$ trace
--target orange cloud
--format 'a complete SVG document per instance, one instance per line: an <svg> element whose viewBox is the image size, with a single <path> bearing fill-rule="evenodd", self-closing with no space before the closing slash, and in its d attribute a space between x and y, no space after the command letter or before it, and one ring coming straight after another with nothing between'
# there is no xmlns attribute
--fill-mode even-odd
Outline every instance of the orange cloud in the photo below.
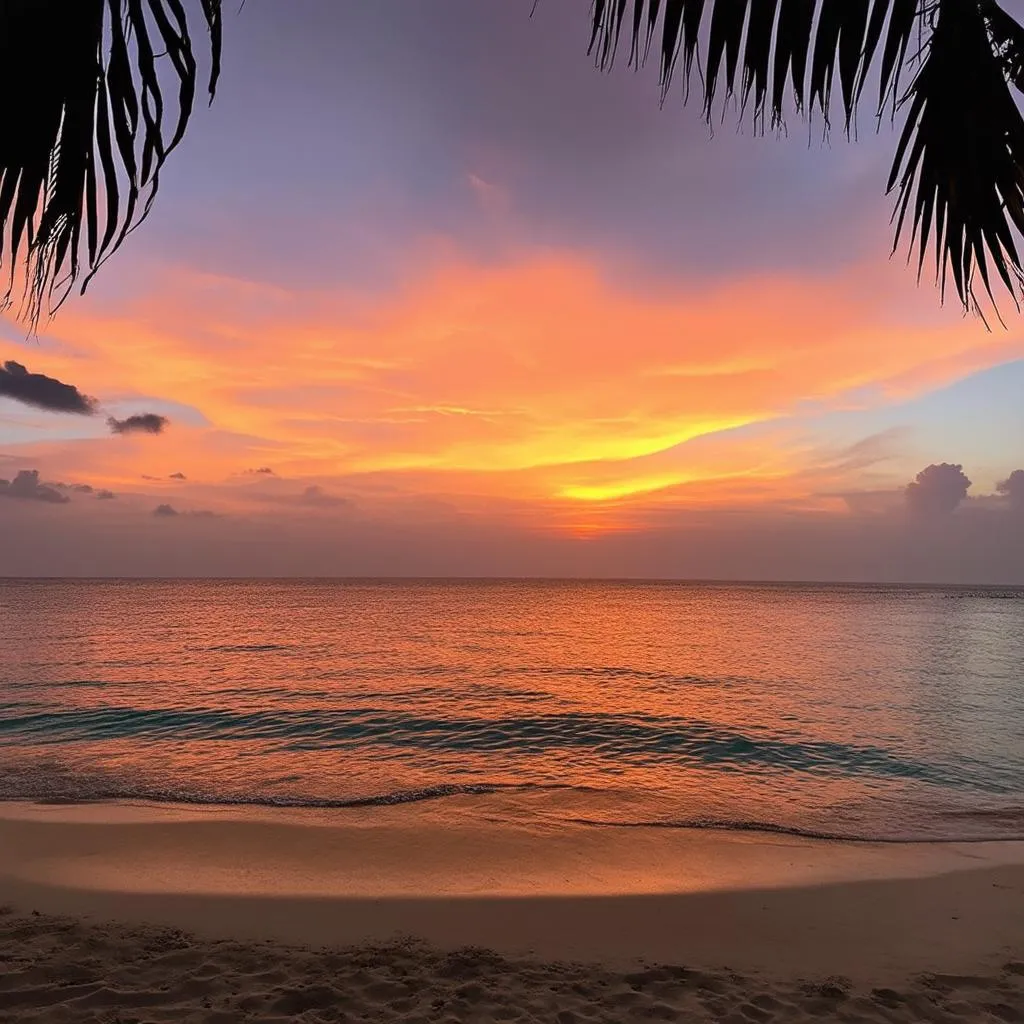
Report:
<svg viewBox="0 0 1024 1024"><path fill-rule="evenodd" d="M358 482L394 493L437 493L456 501L533 502L546 523L553 507L582 522L578 507L676 501L796 499L812 493L800 476L805 455L789 433L768 425L805 407L848 408L905 397L1024 353L1020 339L989 335L978 321L933 313L933 295L908 295L902 273L845 272L841 278L749 277L709 286L636 290L608 280L578 253L536 252L504 264L481 267L447 254L425 258L419 275L388 296L294 292L178 270L163 274L148 293L113 308L95 300L66 307L36 361L44 369L104 399L145 395L194 407L211 426L175 424L163 439L48 441L51 457L90 469L97 480L119 486L145 472L186 470L190 479L216 484L249 465L273 465L281 474ZM919 301L920 317L907 313Z"/></svg>

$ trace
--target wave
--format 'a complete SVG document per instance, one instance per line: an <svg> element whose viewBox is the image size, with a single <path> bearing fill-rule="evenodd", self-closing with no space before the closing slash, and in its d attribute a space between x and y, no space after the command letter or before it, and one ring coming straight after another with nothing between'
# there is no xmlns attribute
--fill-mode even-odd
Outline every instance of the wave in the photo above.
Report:
<svg viewBox="0 0 1024 1024"><path fill-rule="evenodd" d="M966 786L990 793L1011 793L1016 780L994 766L961 759L955 766L939 766L879 746L828 741L753 727L744 732L703 720L669 716L569 712L545 715L493 717L466 715L459 717L418 715L379 707L320 709L231 710L212 708L174 708L106 707L69 710L0 704L0 737L49 747L73 741L141 740L148 741L257 741L286 752L362 749L384 758L414 751L455 756L497 753L522 757L549 754L601 764L700 766L735 772L782 771L831 777L853 776L908 780L953 787Z"/></svg>
<svg viewBox="0 0 1024 1024"><path fill-rule="evenodd" d="M323 810L347 810L380 808L466 797L482 797L543 791L599 793L596 787L551 783L448 783L337 799L266 795L220 795L182 792L148 787L99 785L92 786L80 777L62 792L45 792L46 787L23 786L0 794L0 804L27 801L42 805L125 804L139 803L191 807L233 807ZM567 814L559 819L566 825L594 829L659 829L780 835L825 842L900 845L930 845L946 843L1024 842L1024 807L989 811L948 811L942 817L956 821L987 819L991 822L1012 818L1018 828L981 834L955 829L897 833L855 828L829 829L774 821L705 816L673 819L623 820L581 817Z"/></svg>
<svg viewBox="0 0 1024 1024"><path fill-rule="evenodd" d="M212 645L196 648L197 650L211 652L251 652L256 653L260 652L281 651L294 649L294 645L273 643L264 643L262 644L230 644Z"/></svg>
<svg viewBox="0 0 1024 1024"><path fill-rule="evenodd" d="M31 801L40 804L72 804L138 802L192 806L247 807L269 807L303 809L352 809L403 805L463 796L486 796L505 792L518 793L537 791L588 791L587 787L550 783L445 783L417 788L344 798L325 798L255 794L251 795L221 795L184 792L161 788L103 783L91 784L86 779L79 779L57 791L50 785L35 786L24 783L0 792L0 803Z"/></svg>
<svg viewBox="0 0 1024 1024"><path fill-rule="evenodd" d="M905 845L921 845L951 843L1024 842L1024 809L1020 815L1020 828L1015 832L979 835L954 832L925 835L902 835L852 830L829 830L767 821L700 818L672 820L616 821L582 818L567 818L567 823L594 828L660 829L778 834L808 839L833 842Z"/></svg>

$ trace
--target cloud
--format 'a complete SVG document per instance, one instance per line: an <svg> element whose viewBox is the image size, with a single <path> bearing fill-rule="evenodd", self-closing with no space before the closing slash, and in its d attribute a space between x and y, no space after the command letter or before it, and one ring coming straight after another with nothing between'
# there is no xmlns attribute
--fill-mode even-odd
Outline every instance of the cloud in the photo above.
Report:
<svg viewBox="0 0 1024 1024"><path fill-rule="evenodd" d="M22 364L9 360L0 365L0 397L6 397L23 404L48 411L81 415L94 415L98 403L94 399L84 395L74 386L42 374L29 372Z"/></svg>
<svg viewBox="0 0 1024 1024"><path fill-rule="evenodd" d="M181 472L177 472L170 475L168 479L178 480L182 481L187 480L187 476Z"/></svg>
<svg viewBox="0 0 1024 1024"><path fill-rule="evenodd" d="M566 485L628 485L637 475L631 461L675 449L689 439L795 414L876 404L916 394L1022 351L1020 339L995 344L968 324L939 329L896 312L888 279L858 266L833 277L771 276L647 289L609 278L587 252L544 248L481 264L460 251L431 255L399 286L365 296L281 291L254 310L249 284L232 279L211 282L186 269L175 276L173 297L156 281L140 307L145 323L133 312L95 322L70 309L68 325L83 348L98 349L119 369L113 383L127 395L182 393L210 420L250 440L250 453L203 451L182 431L180 462L207 478L276 461L293 477L316 479L337 473L431 471L452 484L452 470L467 474L467 493L500 487L496 471L525 472L549 498L563 494ZM679 455L675 476L690 478L706 470ZM159 322L142 355L128 341ZM232 344L207 337L214 323L224 325ZM295 357L280 358L280 337L287 332ZM524 480L509 478L508 497L521 496ZM866 308L861 298L869 291L880 299Z"/></svg>
<svg viewBox="0 0 1024 1024"><path fill-rule="evenodd" d="M247 495L252 500L284 506L329 509L337 509L351 507L354 503L351 498L333 494L320 485L309 485L298 493L290 493L268 492L262 489L251 489Z"/></svg>
<svg viewBox="0 0 1024 1024"><path fill-rule="evenodd" d="M311 485L305 489L299 499L299 504L313 507L328 508L334 508L347 506L351 504L349 499L331 494L318 485Z"/></svg>
<svg viewBox="0 0 1024 1024"><path fill-rule="evenodd" d="M38 470L22 470L10 481L0 478L0 497L4 497L55 504L64 504L69 502L70 498L55 488L40 483Z"/></svg>
<svg viewBox="0 0 1024 1024"><path fill-rule="evenodd" d="M164 416L152 413L132 415L120 420L112 416L107 418L107 422L112 433L117 434L138 433L161 434L169 424L169 420Z"/></svg>
<svg viewBox="0 0 1024 1024"><path fill-rule="evenodd" d="M916 480L907 485L905 492L906 503L911 512L922 515L946 515L952 513L966 497L971 483L960 464L943 463L930 465L917 474Z"/></svg>
<svg viewBox="0 0 1024 1024"><path fill-rule="evenodd" d="M256 468L248 469L244 471L245 475L253 475L276 476L275 471L269 467Z"/></svg>
<svg viewBox="0 0 1024 1024"><path fill-rule="evenodd" d="M997 485L997 492L1008 500L1011 509L1018 511L1024 511L1024 470L1018 469L1012 472L1008 478Z"/></svg>
<svg viewBox="0 0 1024 1024"><path fill-rule="evenodd" d="M849 511L855 515L882 515L891 513L903 507L906 501L905 494L893 489L877 489L846 492L841 495Z"/></svg>
<svg viewBox="0 0 1024 1024"><path fill-rule="evenodd" d="M209 510L196 510L180 512L169 504L160 504L154 509L152 514L156 517L161 518L174 518L183 517L208 519L221 518L219 514Z"/></svg>
<svg viewBox="0 0 1024 1024"><path fill-rule="evenodd" d="M62 482L58 482L50 486L61 491L69 491L82 494L93 495L99 500L111 500L117 497L115 493L105 488L96 488L91 485L83 483L78 483L70 484Z"/></svg>

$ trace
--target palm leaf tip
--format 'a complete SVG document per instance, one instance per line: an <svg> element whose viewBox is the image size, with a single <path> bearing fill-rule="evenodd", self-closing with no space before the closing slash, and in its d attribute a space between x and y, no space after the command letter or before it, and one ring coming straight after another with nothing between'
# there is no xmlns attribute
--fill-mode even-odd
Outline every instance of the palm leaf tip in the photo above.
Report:
<svg viewBox="0 0 1024 1024"><path fill-rule="evenodd" d="M18 100L7 107L7 121L0 142L0 262L6 261L8 281L0 305L9 309L19 278L24 276L21 314L35 329L44 313L55 311L79 280L83 286L148 212L166 158L181 139L192 112L199 71L191 40L198 11L209 33L212 57L209 85L212 93L219 70L221 0L6 0L0 6L0 90ZM40 53L45 52L45 68L40 72Z"/></svg>
<svg viewBox="0 0 1024 1024"><path fill-rule="evenodd" d="M630 62L641 65L657 50L662 88L668 90L677 77L688 88L695 64L699 69L705 114L711 119L719 102L738 97L760 121L770 112L773 121L780 122L790 101L797 111L807 114L814 109L828 118L835 84L839 86L846 123L851 123L869 72L876 61L881 64L883 86L880 105L894 96L898 86L897 70L904 57L915 26L923 17L924 0L593 0L590 49L602 67L609 67L617 57L621 37L628 34Z"/></svg>
<svg viewBox="0 0 1024 1024"><path fill-rule="evenodd" d="M630 61L640 64L657 51L663 95L678 78L687 97L694 64L699 68L704 115L711 120L718 105L735 97L759 127L782 125L788 108L808 118L816 113L828 124L835 97L839 97L845 127L850 131L869 80L878 80L876 113L904 119L887 188L896 194L896 245L908 234L920 271L931 249L941 293L950 279L964 308L981 312L981 297L995 305L994 287L1000 283L1018 307L1024 280L1017 242L1024 230L1024 121L1011 89L1024 90L1024 29L994 0L593 0L591 48L603 68L614 62L621 35L630 37Z"/></svg>
<svg viewBox="0 0 1024 1024"><path fill-rule="evenodd" d="M1024 277L1016 241L1024 230L1024 120L1011 90L1012 72L1020 57L1001 44L999 32L992 31L993 15L1001 32L1011 23L1018 34L1020 29L996 4L942 0L933 13L931 29L915 78L902 103L907 110L888 187L897 194L896 220L897 234L909 229L921 272L930 244L934 251L936 277L942 289L950 278L964 308L982 312L981 296L995 308L994 284L1000 283L1018 308Z"/></svg>

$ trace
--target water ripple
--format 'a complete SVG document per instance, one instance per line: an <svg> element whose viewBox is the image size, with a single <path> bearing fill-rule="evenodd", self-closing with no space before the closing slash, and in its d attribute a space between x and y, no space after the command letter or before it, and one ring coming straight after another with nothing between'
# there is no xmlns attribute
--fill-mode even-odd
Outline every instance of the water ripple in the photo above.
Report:
<svg viewBox="0 0 1024 1024"><path fill-rule="evenodd" d="M964 777L874 746L785 738L764 731L745 733L727 730L704 721L681 718L570 713L527 717L426 717L377 709L252 711L245 713L209 708L99 708L70 711L24 710L19 714L11 705L1 706L0 735L28 737L46 744L102 739L275 740L291 750L386 746L455 753L480 752L530 755L555 750L584 750L601 759L653 764L665 759L734 770L783 769L790 771L909 778L944 785L961 785ZM1004 792L999 783L988 783L990 792Z"/></svg>

